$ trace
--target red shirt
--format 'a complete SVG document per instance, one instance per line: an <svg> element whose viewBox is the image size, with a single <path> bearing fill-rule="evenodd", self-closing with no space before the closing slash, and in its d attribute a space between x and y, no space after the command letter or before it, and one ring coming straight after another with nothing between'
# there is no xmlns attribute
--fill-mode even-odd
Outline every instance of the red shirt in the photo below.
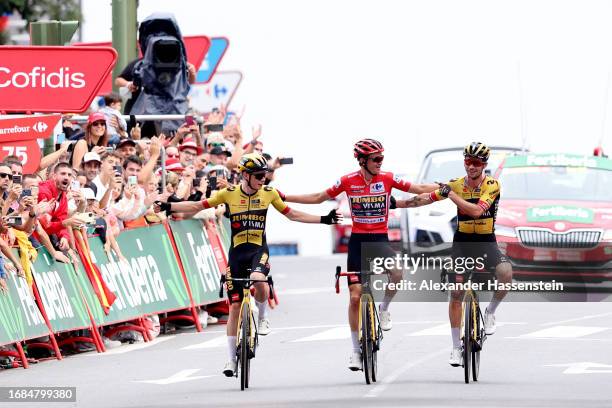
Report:
<svg viewBox="0 0 612 408"><path fill-rule="evenodd" d="M332 199L341 193L345 192L349 200L353 225L352 232L359 233L382 233L386 234L388 231L388 211L391 192L393 187L406 192L409 190L411 183L403 180L397 176L390 172L381 172L373 177L369 183L365 180L360 171L345 175L333 186L325 191Z"/></svg>
<svg viewBox="0 0 612 408"><path fill-rule="evenodd" d="M39 183L38 201L46 200L47 201L56 200L49 213L51 220L47 221L45 217L40 218L42 227L49 235L54 234L60 238L64 237L69 239L68 229L62 225L62 221L68 218L68 202L66 192L60 192L57 188L54 180L48 180L43 182Z"/></svg>

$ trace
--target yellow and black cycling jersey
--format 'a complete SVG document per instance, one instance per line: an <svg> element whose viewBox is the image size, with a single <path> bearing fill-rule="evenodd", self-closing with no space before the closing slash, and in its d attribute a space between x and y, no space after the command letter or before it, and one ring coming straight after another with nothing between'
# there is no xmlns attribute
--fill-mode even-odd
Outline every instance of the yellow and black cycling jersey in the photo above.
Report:
<svg viewBox="0 0 612 408"><path fill-rule="evenodd" d="M267 212L269 205L272 204L276 210L284 214L288 213L290 209L282 200L277 190L273 187L265 186L252 195L246 194L240 186L231 186L219 191L208 199L203 201L204 208L214 207L225 202L229 209L231 229L232 243L231 247L234 248L242 244L251 244L259 246L266 246L265 232Z"/></svg>
<svg viewBox="0 0 612 408"><path fill-rule="evenodd" d="M500 195L500 186L499 181L487 175L479 186L473 189L466 184L465 177L451 180L447 183L454 192L468 202L479 205L484 211L480 217L475 218L463 213L458 207L457 212L457 232L467 234L489 235L494 236L494 226ZM432 201L436 201L444 199L439 189L429 194Z"/></svg>

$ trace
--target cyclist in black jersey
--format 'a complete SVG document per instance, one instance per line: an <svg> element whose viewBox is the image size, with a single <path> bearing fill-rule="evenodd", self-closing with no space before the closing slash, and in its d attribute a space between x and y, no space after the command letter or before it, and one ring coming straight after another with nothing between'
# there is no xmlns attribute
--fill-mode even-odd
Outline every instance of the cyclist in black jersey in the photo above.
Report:
<svg viewBox="0 0 612 408"><path fill-rule="evenodd" d="M207 200L166 203L158 203L159 210L186 213L193 213L224 203L229 207L231 226L231 245L228 256L228 267L225 277L247 278L247 269L251 270L250 278L260 280L264 280L269 272L268 260L269 256L265 232L267 209L271 205L290 220L305 223L335 224L341 221L342 216L334 210L324 216L317 216L292 209L283 201L275 188L264 185L268 167L266 159L258 153L245 154L240 160L239 169L242 175L242 180L238 186L231 186L221 190ZM242 297L242 287L236 282L227 281L227 290L230 303L230 313L226 330L228 343L229 359L222 372L229 377L234 375L236 368L236 343L237 323ZM258 282L253 285L255 289L255 298L259 312L258 333L266 336L271 330L269 321L266 316L266 310L269 288L265 282Z"/></svg>
<svg viewBox="0 0 612 408"><path fill-rule="evenodd" d="M432 193L421 194L409 200L398 200L398 207L415 207L428 204L449 197L457 206L458 218L457 229L454 236L451 256L454 260L471 258L479 261L486 269L495 270L495 275L500 284L512 283L512 266L499 250L494 232L494 226L498 203L500 198L500 186L498 181L484 173L491 150L481 142L474 142L464 148L466 177L451 180ZM453 366L461 365L462 352L460 336L461 304L464 291L452 290L449 305L449 314L453 346L449 363ZM508 291L496 290L485 312L485 331L487 335L494 334L496 329L494 312ZM450 274L450 280L459 282L461 275Z"/></svg>

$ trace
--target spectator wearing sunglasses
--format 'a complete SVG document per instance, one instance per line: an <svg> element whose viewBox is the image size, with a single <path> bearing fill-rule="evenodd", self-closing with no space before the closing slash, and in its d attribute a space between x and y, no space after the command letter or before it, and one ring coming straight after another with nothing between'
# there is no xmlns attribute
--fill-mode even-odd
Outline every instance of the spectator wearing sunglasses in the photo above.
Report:
<svg viewBox="0 0 612 408"><path fill-rule="evenodd" d="M76 143L72 157L72 168L80 168L85 153L90 152L94 152L101 156L105 152L108 145L109 136L107 130L105 116L101 113L97 112L89 115L86 127L85 128L85 137Z"/></svg>

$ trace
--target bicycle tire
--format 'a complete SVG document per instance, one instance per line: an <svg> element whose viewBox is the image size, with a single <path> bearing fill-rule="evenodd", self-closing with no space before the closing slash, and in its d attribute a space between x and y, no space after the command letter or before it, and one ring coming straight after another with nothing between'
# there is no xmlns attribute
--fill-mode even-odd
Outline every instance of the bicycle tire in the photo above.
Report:
<svg viewBox="0 0 612 408"><path fill-rule="evenodd" d="M371 347L372 351L372 361L371 376L372 382L377 382L377 356L378 346L380 339L378 335L379 331L379 324L377 315L373 302L370 311L370 316L373 328L372 337Z"/></svg>
<svg viewBox="0 0 612 408"><path fill-rule="evenodd" d="M370 374L372 358L371 349L371 340L369 316L369 301L361 301L361 342L363 369L365 377L366 383L370 384L371 382Z"/></svg>
<svg viewBox="0 0 612 408"><path fill-rule="evenodd" d="M472 315L472 306L471 299L467 300L464 300L464 318L463 355L464 379L466 384L470 382L470 378L472 350L472 331L471 327Z"/></svg>
<svg viewBox="0 0 612 408"><path fill-rule="evenodd" d="M478 381L479 374L480 356L482 336L481 330L480 309L478 303L476 303L476 311L472 315L477 316L474 322L475 330L475 341L479 342L478 347L472 348L472 377L473 381Z"/></svg>
<svg viewBox="0 0 612 408"><path fill-rule="evenodd" d="M245 302L242 307L241 334L241 340L240 361L241 391L248 387L249 365L249 348L250 326L250 311L249 306L247 302Z"/></svg>

